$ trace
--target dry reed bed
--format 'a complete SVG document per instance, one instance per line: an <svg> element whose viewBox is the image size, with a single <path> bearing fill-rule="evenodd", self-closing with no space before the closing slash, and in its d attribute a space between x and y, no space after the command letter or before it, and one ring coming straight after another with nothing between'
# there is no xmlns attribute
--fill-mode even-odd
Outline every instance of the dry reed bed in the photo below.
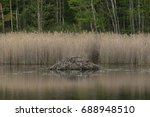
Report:
<svg viewBox="0 0 150 117"><path fill-rule="evenodd" d="M43 65L53 64L57 61L63 58L73 56L80 56L85 57L90 59L94 62L109 64L111 63L118 64L136 64L140 65L145 64L150 64L150 35L148 34L127 35L112 34L108 33L104 34L86 33L60 33L54 32L56 33L14 33L0 34L0 64L45 64Z"/></svg>

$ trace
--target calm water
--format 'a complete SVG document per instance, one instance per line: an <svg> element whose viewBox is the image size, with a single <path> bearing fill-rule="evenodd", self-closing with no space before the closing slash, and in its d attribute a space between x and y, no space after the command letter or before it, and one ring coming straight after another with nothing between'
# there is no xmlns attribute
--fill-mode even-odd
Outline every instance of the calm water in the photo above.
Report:
<svg viewBox="0 0 150 117"><path fill-rule="evenodd" d="M94 72L88 72L90 71L85 72L71 71L73 72L66 71L68 72L62 72L58 71L56 72L48 71L46 66L0 66L0 99L150 99L150 67L135 67L122 65L118 66L110 65L112 66L102 66L101 70Z"/></svg>

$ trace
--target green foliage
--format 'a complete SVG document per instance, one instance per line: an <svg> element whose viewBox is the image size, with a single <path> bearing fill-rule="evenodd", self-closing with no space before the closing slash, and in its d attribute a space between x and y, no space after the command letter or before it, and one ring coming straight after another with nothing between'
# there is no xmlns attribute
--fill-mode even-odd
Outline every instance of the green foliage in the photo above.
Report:
<svg viewBox="0 0 150 117"><path fill-rule="evenodd" d="M113 9L112 4L110 0L42 0L42 7L41 16L42 22L41 20L43 32L44 31L76 31L74 32L83 31L91 31L108 32L112 32L114 31L113 24L114 19L115 19L113 15ZM133 33L132 28L134 28L136 33L140 31L141 32L150 32L150 1L148 0L133 0L133 7L131 11L130 4L131 6L130 0L111 0L117 3L116 4L114 11L115 9L117 21L120 29L119 29L121 33ZM37 0L12 0L12 6L14 30L16 30L17 29L16 24L16 15L18 15L18 19L19 31L23 30L30 31L34 31L38 30L38 10L37 6L38 6ZM1 0L0 3L2 4L4 17L5 21L5 25L6 31L11 31L10 27L11 21L10 8L10 4L9 0ZM2 22L1 11L0 12L0 22ZM94 9L92 9L91 2L92 2ZM18 7L18 14L16 14L16 11ZM131 20L132 18L132 22L131 24ZM2 24L0 24L1 28ZM95 20L94 18L95 15Z"/></svg>

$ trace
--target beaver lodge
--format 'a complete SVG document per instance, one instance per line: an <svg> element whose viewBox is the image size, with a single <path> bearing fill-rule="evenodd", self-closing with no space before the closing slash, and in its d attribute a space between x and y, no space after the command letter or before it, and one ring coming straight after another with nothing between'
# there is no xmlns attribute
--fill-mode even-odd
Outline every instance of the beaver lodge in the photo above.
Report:
<svg viewBox="0 0 150 117"><path fill-rule="evenodd" d="M49 68L51 70L78 70L82 71L87 70L99 70L99 66L93 63L88 60L81 57L69 57L71 58L66 58L60 61Z"/></svg>

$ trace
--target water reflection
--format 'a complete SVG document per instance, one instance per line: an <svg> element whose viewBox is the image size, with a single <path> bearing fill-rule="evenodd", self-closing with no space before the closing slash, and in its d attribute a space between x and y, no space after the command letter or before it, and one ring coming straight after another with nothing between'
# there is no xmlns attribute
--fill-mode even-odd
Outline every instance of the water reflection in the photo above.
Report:
<svg viewBox="0 0 150 117"><path fill-rule="evenodd" d="M85 71L73 70L69 71L71 70L63 71L59 70L55 70L53 71L49 71L50 74L56 74L60 76L61 78L65 78L69 80L80 80L90 78L91 75L97 72L98 71L88 71L87 70Z"/></svg>
<svg viewBox="0 0 150 117"><path fill-rule="evenodd" d="M83 72L79 71L49 71L46 66L0 66L0 99L150 99L150 67L144 67L122 66L103 66L100 70L95 72L93 71L87 71Z"/></svg>

